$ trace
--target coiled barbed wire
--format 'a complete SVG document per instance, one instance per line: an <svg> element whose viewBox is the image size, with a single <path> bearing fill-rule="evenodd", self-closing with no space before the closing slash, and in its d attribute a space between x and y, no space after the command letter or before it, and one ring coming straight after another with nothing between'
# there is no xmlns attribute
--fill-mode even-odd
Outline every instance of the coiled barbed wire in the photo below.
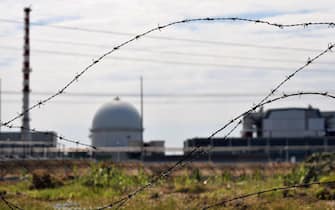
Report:
<svg viewBox="0 0 335 210"><path fill-rule="evenodd" d="M257 19L253 19L234 17L207 17L205 18L201 18L185 19L173 22L153 28L146 31L137 35L130 39L116 46L111 50L106 52L96 59L93 60L92 63L87 66L81 71L77 74L57 92L44 99L33 105L28 108L9 120L1 123L0 127L1 126L5 126L22 117L26 113L32 110L45 104L54 98L65 93L66 88L67 89L74 83L90 69L106 57L116 51L134 41L151 33L155 31L160 31L171 26L179 24L183 24L192 22L215 21L230 21L251 22L256 23L263 24L279 28L281 29L289 27L297 27L302 26L305 28L312 25L325 25L331 28L335 27L335 22L310 22L290 24L284 24L274 23L267 21Z"/></svg>
<svg viewBox="0 0 335 210"><path fill-rule="evenodd" d="M335 182L335 181L329 181L325 182L314 182L301 184L297 184L293 185L280 187L268 189L242 195L241 195L228 199L222 201L214 204L203 207L202 210L205 210L210 209L215 207L224 206L228 203L238 200L239 200L254 196L258 196L262 194L278 191L288 190L298 188L303 188L308 187L314 185L321 185L334 184Z"/></svg>

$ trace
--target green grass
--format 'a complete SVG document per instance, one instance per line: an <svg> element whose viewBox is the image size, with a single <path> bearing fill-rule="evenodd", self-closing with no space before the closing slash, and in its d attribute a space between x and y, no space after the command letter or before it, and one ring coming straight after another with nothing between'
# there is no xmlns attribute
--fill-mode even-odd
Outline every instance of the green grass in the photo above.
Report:
<svg viewBox="0 0 335 210"><path fill-rule="evenodd" d="M75 176L61 178L62 185L53 186L52 188L38 189L34 189L31 174L24 181L0 183L0 191L6 191L6 199L27 210L42 209L53 209L57 205L73 204L78 208L88 208L98 207L112 202L118 199L148 182L152 174L147 173L139 166L135 174L126 173L129 169L125 167L123 168L102 164L93 164L84 174L78 172L77 168L73 168ZM130 200L124 207L124 209L165 209L169 210L182 209L198 209L206 205L212 204L235 196L270 188L282 186L287 181L288 177L294 177L294 180L299 180L299 174L301 171L294 170L289 174L285 175L281 174L273 174L265 176L261 170L256 168L252 174L242 174L236 175L227 170L221 172L208 175L202 175L201 169L188 170L168 178ZM270 210L309 209L326 210L335 209L328 200L323 200L325 195L330 192L325 191L335 192L332 188L325 188L318 186L313 187L293 190L285 194L279 191L261 195L230 203L225 207L219 207L213 209L249 209L254 210L259 209ZM321 179L327 180L335 178L330 175L328 177L324 174ZM0 202L0 209L8 209L3 202Z"/></svg>

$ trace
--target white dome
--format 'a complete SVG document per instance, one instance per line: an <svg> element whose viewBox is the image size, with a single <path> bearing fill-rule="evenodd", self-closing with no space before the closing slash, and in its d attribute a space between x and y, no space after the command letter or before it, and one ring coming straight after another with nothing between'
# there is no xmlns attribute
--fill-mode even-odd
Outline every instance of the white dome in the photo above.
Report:
<svg viewBox="0 0 335 210"><path fill-rule="evenodd" d="M91 132L107 131L142 131L141 124L141 118L137 110L130 104L126 102L121 101L117 98L111 102L104 105L97 111L93 119L92 127Z"/></svg>

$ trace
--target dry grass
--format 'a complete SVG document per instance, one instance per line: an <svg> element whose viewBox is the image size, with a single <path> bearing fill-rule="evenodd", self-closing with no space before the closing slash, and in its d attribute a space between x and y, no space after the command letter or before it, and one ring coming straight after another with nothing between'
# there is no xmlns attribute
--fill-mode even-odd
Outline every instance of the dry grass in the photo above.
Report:
<svg viewBox="0 0 335 210"><path fill-rule="evenodd" d="M8 169L3 177L16 177L20 180L0 182L0 191L6 191L7 199L25 209L54 209L58 207L69 206L63 209L96 207L116 200L147 182L151 176L160 172L171 164L141 164L137 163L117 164L106 162L98 164L87 161L50 161L40 162L28 161L24 163L14 162L2 163L3 170ZM126 203L124 209L198 209L203 206L242 194L283 185L284 176L292 171L298 165L286 164L270 164L218 165L203 163L193 163L173 173L167 180L163 181ZM316 192L321 189L317 186L315 187L296 190L284 196L283 192L275 192L230 203L225 207L220 207L215 209L229 209L254 210L258 209L271 210L298 209L313 209L326 210L335 209L334 202L317 199ZM65 185L44 189L31 189L32 173L47 173L61 181ZM6 209L5 205L1 202L0 209ZM105 168L111 168L112 172L110 172Z"/></svg>

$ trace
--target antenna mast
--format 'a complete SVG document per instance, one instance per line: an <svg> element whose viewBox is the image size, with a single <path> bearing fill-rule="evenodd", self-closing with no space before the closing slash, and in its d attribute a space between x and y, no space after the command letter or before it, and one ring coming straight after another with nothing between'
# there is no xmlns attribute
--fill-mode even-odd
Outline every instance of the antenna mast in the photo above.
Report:
<svg viewBox="0 0 335 210"><path fill-rule="evenodd" d="M141 108L140 106L141 112L141 138L143 142L143 134L144 130L143 125L143 78L141 75L140 80L140 98Z"/></svg>

